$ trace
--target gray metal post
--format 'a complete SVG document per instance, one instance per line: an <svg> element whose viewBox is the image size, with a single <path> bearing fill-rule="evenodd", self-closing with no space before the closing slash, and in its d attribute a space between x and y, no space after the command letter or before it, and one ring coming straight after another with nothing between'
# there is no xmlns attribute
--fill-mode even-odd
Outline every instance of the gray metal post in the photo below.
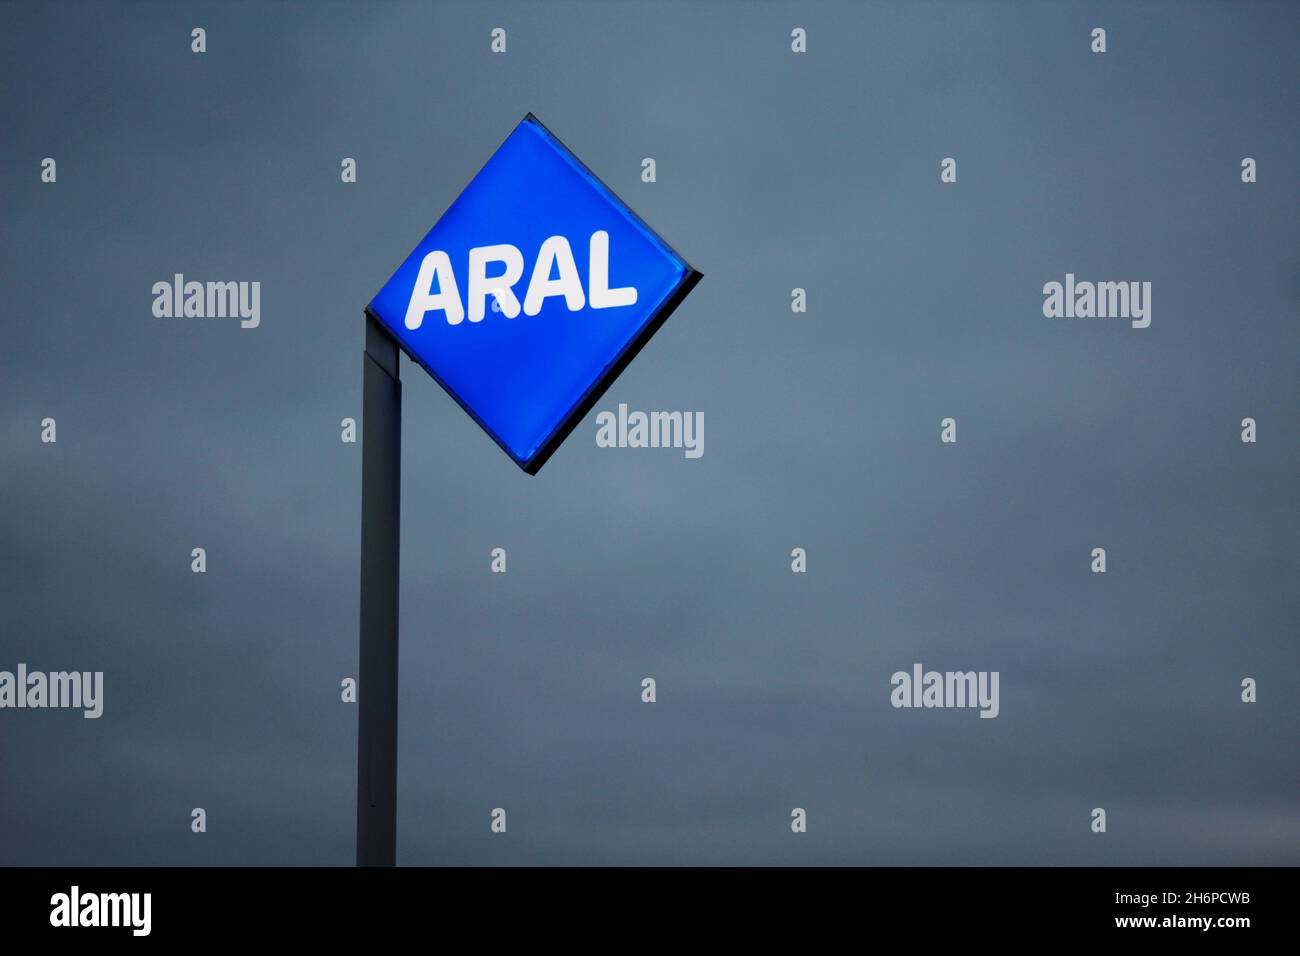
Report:
<svg viewBox="0 0 1300 956"><path fill-rule="evenodd" d="M397 344L382 326L367 315L363 391L362 504L358 713L357 837L357 866L393 866L396 861L396 794L397 770L399 544L401 433L401 384L399 378Z"/></svg>

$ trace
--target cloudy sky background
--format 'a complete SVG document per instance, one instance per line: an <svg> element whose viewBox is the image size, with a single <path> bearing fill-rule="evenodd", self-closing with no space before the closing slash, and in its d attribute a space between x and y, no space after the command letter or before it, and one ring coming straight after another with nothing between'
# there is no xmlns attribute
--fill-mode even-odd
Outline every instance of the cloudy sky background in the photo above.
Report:
<svg viewBox="0 0 1300 956"><path fill-rule="evenodd" d="M339 420L361 415L362 308L524 113L532 110L706 277L538 477L527 478L425 374L405 359L398 862L408 864L1224 864L1300 862L1297 359L1297 8L1292 4L439 3L409 4L7 4L0 8L0 267L7 303L0 375L0 669L104 670L106 712L0 711L0 864L351 864L354 847L356 710L338 697L357 660L360 447L339 442ZM1001 672L1001 716L891 708L889 675L912 666ZM596 448L594 415L616 405L704 412L706 454ZM1043 282L1078 277L1153 282L1153 325L1042 317ZM260 280L263 323L153 318L151 285L178 272L198 280ZM957 157L959 183L940 185L939 160ZM508 549L509 573L489 574L489 550ZM1107 28L1109 53L1089 53L1091 27ZM1109 573L1089 574L1089 551L1107 548ZM1238 441L1243 416L1259 420L1258 444ZM958 445L938 442L944 416L958 419ZM1241 157L1258 159L1259 183L1240 183ZM1259 680L1259 703L1239 702L1242 677ZM358 159L359 183L339 182L342 157ZM207 548L209 573L191 574L190 549ZM808 29L808 54L789 52L793 26ZM509 834L490 834L489 812L508 810ZM808 289L808 314L790 313L792 287ZM1109 833L1088 831L1094 806L1108 809ZM58 159L58 184L38 181L44 156ZM191 27L207 28L208 53L190 53ZM495 26L508 29L508 54L488 52ZM38 440L43 417L58 419L58 444ZM794 546L808 549L808 574L789 572ZM657 678L659 702L640 703L642 677ZM808 833L790 834L794 806L808 809ZM208 810L208 833L190 833L192 807ZM658 183L639 181L644 156L657 159Z"/></svg>

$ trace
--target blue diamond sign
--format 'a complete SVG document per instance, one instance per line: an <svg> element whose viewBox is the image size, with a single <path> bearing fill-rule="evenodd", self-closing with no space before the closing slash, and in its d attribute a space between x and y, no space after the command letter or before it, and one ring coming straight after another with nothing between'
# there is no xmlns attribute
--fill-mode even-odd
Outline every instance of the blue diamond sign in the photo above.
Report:
<svg viewBox="0 0 1300 956"><path fill-rule="evenodd" d="M524 118L373 299L366 311L458 402L527 473L534 475L702 276L652 230L530 113Z"/></svg>

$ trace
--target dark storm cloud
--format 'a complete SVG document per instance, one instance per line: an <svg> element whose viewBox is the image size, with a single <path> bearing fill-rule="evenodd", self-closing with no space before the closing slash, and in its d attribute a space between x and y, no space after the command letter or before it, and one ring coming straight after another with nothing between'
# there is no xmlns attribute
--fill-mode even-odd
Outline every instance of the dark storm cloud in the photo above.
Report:
<svg viewBox="0 0 1300 956"><path fill-rule="evenodd" d="M0 666L105 671L105 713L0 712L0 863L351 863L356 711L338 701L339 679L356 672L359 447L338 442L339 419L360 416L361 308L522 115L533 110L706 277L598 406L703 410L706 455L597 450L590 418L536 479L524 477L424 373L405 362L399 860L404 863L1296 863L1296 438L1295 9L1286 5L774 4L7 5L3 13L3 275L10 308L0 360ZM934 668L1001 671L1001 715L891 709L888 675L917 661ZM1153 326L1042 318L1040 287L1065 275L1153 282ZM262 324L153 318L150 286L173 275L262 282ZM1242 155L1260 160L1260 183L1243 187L1236 171ZM1104 839L1086 830L1092 806L1111 813ZM939 445L939 419L958 418L959 444ZM1260 420L1258 445L1236 441L1244 415ZM1110 572L1087 574L1087 553L1106 546ZM1261 681L1258 705L1236 699L1244 675ZM809 54L788 53L793 25L809 29ZM959 159L958 185L937 182L943 156ZM509 549L509 574L488 575L494 546ZM1105 57L1087 51L1093 25L1110 31ZM509 836L490 835L489 811L509 810ZM492 27L510 31L506 56L487 52ZM809 574L789 573L791 547L808 549ZM789 834L793 806L809 809L809 833ZM190 834L189 809L208 809L209 833ZM641 677L658 679L659 703L639 703ZM57 185L38 182L42 157L59 160ZM56 446L37 441L46 414L59 420ZM792 287L808 288L809 313L790 314ZM338 182L342 157L358 159L358 184ZM208 30L208 53L189 52L191 27ZM188 571L195 546L208 549L208 574ZM642 157L657 159L658 183L639 182Z"/></svg>

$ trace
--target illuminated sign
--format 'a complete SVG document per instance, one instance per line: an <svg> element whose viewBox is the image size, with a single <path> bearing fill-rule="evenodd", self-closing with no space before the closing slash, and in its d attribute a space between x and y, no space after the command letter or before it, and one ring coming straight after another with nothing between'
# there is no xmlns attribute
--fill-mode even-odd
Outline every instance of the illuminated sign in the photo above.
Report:
<svg viewBox="0 0 1300 956"><path fill-rule="evenodd" d="M530 113L524 118L373 299L366 311L467 411L526 472L534 475L701 277Z"/></svg>

